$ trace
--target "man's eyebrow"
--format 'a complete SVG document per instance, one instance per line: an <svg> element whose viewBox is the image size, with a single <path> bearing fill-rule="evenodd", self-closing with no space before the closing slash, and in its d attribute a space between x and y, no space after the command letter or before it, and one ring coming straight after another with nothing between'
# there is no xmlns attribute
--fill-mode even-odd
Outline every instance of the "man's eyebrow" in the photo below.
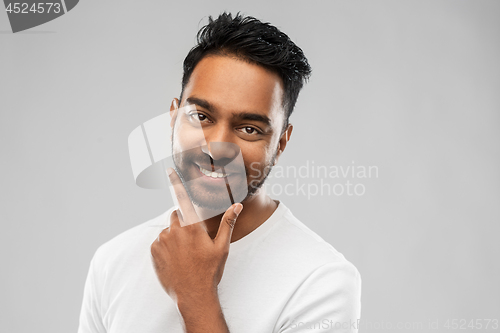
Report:
<svg viewBox="0 0 500 333"><path fill-rule="evenodd" d="M247 120L254 121L258 121L263 123L268 126L272 125L271 124L271 121L269 117L260 114L247 112L243 112L241 113L237 113L233 114L233 119Z"/></svg>
<svg viewBox="0 0 500 333"><path fill-rule="evenodd" d="M190 97L186 99L186 102L189 104L194 104L199 106L209 111L214 112L216 111L214 107L207 101L206 100L195 97Z"/></svg>

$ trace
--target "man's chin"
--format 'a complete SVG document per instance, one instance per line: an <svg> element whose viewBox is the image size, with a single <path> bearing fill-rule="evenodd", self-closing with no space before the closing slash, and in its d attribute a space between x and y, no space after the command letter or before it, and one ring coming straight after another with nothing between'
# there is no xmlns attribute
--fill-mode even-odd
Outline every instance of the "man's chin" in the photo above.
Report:
<svg viewBox="0 0 500 333"><path fill-rule="evenodd" d="M217 202L201 200L194 200L193 203L198 209L197 209L199 214L203 219L215 216L223 213L231 206L231 202L229 200L225 202Z"/></svg>
<svg viewBox="0 0 500 333"><path fill-rule="evenodd" d="M192 199L193 204L202 209L217 212L224 212L232 205L231 198L227 191L219 191L215 192L197 191L193 189L190 193L191 201ZM235 202L242 202L246 197L246 192L244 193L232 193L233 196L232 199Z"/></svg>
<svg viewBox="0 0 500 333"><path fill-rule="evenodd" d="M228 193L225 189L223 190L211 191L204 189L200 189L199 186L186 186L187 191L193 204L200 208L211 210L216 210L227 209L231 204L230 199ZM193 183L189 185L194 185Z"/></svg>

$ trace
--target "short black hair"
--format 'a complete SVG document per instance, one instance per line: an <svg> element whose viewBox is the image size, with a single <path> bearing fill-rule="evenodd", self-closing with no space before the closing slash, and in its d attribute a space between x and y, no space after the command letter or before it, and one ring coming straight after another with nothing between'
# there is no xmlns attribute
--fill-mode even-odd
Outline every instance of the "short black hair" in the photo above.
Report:
<svg viewBox="0 0 500 333"><path fill-rule="evenodd" d="M207 55L231 55L261 66L273 72L277 73L282 80L284 88L283 105L285 112L285 122L283 130L287 127L289 118L294 108L300 91L311 74L311 68L302 50L285 34L269 23L264 23L254 17L237 14L234 18L230 13L223 12L215 20L209 15L209 22L198 31L197 38L197 45L190 50L184 61L183 68L181 99L185 88L196 65Z"/></svg>

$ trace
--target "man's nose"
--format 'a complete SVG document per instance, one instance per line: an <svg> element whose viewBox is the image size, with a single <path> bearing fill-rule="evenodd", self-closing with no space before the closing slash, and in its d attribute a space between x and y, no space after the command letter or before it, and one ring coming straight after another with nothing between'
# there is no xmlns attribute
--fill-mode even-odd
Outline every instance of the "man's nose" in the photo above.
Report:
<svg viewBox="0 0 500 333"><path fill-rule="evenodd" d="M212 142L207 142L207 146L203 146L202 151L211 156L213 160L218 160L227 159L232 160L237 157L240 151L239 146L234 143L230 142L218 142L210 141Z"/></svg>
<svg viewBox="0 0 500 333"><path fill-rule="evenodd" d="M208 130L204 132L205 138L207 145L206 147L202 147L202 150L207 154L211 156L213 160L228 159L232 160L239 154L240 150L239 146L233 142L234 138L234 133L230 125L224 122L220 122L220 123Z"/></svg>

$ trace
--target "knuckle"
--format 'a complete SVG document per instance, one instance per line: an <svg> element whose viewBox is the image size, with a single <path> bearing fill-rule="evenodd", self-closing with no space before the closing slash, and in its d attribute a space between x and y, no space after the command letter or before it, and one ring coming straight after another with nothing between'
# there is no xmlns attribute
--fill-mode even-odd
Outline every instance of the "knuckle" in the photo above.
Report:
<svg viewBox="0 0 500 333"><path fill-rule="evenodd" d="M231 228L233 228L236 221L236 218L228 218L227 217L226 222Z"/></svg>
<svg viewBox="0 0 500 333"><path fill-rule="evenodd" d="M223 247L225 248L221 249L220 254L222 258L227 258L227 257L229 254L229 249L227 247Z"/></svg>
<svg viewBox="0 0 500 333"><path fill-rule="evenodd" d="M165 229L161 232L160 233L157 238L155 242L156 243L160 243L165 242L168 236L168 229L169 228Z"/></svg>

